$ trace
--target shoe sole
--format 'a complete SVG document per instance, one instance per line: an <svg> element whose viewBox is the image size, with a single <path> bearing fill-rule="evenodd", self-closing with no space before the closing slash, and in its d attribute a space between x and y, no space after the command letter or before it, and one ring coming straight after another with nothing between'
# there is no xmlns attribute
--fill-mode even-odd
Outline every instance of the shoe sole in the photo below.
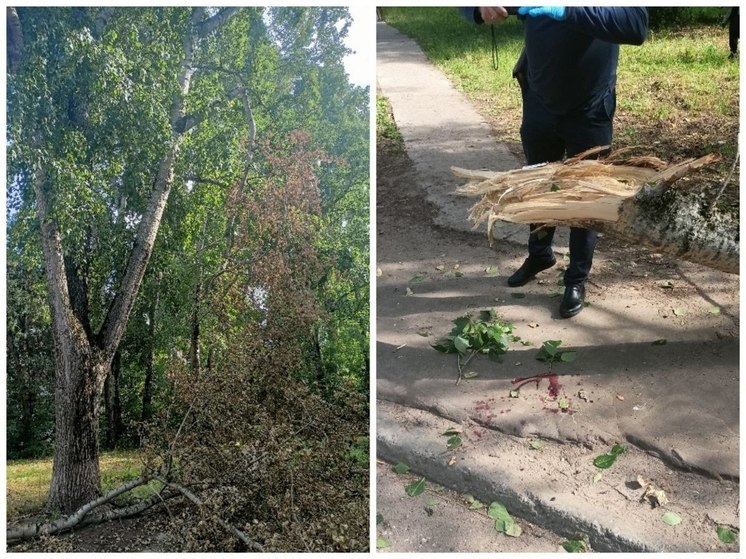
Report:
<svg viewBox="0 0 746 559"><path fill-rule="evenodd" d="M579 308L566 310L560 309L559 313L562 318L571 318L575 316L580 313L583 309L585 305L581 305Z"/></svg>

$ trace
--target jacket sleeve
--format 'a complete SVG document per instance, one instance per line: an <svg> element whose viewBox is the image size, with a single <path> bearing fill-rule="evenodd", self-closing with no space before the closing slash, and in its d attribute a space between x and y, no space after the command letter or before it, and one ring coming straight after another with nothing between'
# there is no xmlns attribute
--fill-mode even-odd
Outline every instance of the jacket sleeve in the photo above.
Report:
<svg viewBox="0 0 746 559"><path fill-rule="evenodd" d="M458 9L462 16L470 22L480 24L484 23L479 10L477 7L459 7Z"/></svg>
<svg viewBox="0 0 746 559"><path fill-rule="evenodd" d="M611 43L639 45L643 43L646 38L648 29L648 13L646 8L640 7L568 7L565 23L569 26L581 32L587 33L597 39Z"/></svg>

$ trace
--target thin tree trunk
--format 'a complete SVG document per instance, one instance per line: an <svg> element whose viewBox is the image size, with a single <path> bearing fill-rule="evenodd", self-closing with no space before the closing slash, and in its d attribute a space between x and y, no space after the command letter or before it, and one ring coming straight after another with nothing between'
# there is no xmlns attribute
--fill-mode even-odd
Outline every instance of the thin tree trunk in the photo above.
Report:
<svg viewBox="0 0 746 559"><path fill-rule="evenodd" d="M201 367L200 346L200 312L201 290L201 273L194 294L191 321L190 342L189 359L192 372L195 376L199 376Z"/></svg>
<svg viewBox="0 0 746 559"><path fill-rule="evenodd" d="M106 379L104 388L105 400L105 407L107 420L106 433L106 441L107 447L111 449L116 448L123 433L123 428L121 410L120 385L121 357L120 351L117 351L112 362L109 373Z"/></svg>
<svg viewBox="0 0 746 559"><path fill-rule="evenodd" d="M142 397L142 404L141 421L145 422L152 416L152 404L154 369L155 336L156 316L159 299L159 294L160 274L157 279L157 283L148 314L148 338L146 341L146 357L145 376Z"/></svg>

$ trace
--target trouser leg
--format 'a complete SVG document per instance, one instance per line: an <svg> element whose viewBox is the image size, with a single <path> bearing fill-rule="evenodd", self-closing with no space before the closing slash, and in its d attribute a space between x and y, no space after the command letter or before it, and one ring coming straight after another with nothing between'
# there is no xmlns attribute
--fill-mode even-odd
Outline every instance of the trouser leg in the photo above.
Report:
<svg viewBox="0 0 746 559"><path fill-rule="evenodd" d="M593 106L578 114L569 116L561 121L560 126L563 136L567 142L567 155L571 157L593 147L611 144L613 130L612 125L616 104L615 91L612 89ZM598 236L597 232L583 228L571 227L569 245L570 261L564 276L564 282L567 287L584 283L587 279L592 266L594 252Z"/></svg>
<svg viewBox="0 0 746 559"><path fill-rule="evenodd" d="M558 121L557 116L548 112L537 97L527 88L523 89L523 118L520 132L524 154L529 165L547 162L559 161L563 158L565 151L565 143L558 134L557 125ZM530 258L542 261L553 261L552 243L555 227L543 227L539 224L531 224L529 229L528 250Z"/></svg>
<svg viewBox="0 0 746 559"><path fill-rule="evenodd" d="M564 284L567 286L576 285L584 283L587 279L592 266L593 256L598 236L597 232L589 229L572 227L570 230L570 240L569 244L570 256L570 261L564 276Z"/></svg>

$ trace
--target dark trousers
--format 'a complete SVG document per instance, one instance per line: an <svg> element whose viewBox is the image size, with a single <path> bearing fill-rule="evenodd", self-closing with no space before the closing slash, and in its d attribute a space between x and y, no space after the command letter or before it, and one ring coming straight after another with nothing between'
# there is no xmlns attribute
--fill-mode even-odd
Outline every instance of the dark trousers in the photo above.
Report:
<svg viewBox="0 0 746 559"><path fill-rule="evenodd" d="M738 48L738 44L740 32L739 25L739 8L734 6L731 10L729 21L729 46L731 54L736 54Z"/></svg>
<svg viewBox="0 0 746 559"><path fill-rule="evenodd" d="M612 137L612 124L616 103L615 90L611 89L590 105L567 114L557 115L549 112L534 93L527 86L523 91L523 119L520 132L524 151L528 164L558 161L599 145L610 145ZM582 284L586 281L592 265L593 255L597 239L597 232L588 229L571 227L569 240L570 261L564 276L565 286ZM529 258L547 261L553 259L552 244L555 228L531 224L528 245Z"/></svg>

